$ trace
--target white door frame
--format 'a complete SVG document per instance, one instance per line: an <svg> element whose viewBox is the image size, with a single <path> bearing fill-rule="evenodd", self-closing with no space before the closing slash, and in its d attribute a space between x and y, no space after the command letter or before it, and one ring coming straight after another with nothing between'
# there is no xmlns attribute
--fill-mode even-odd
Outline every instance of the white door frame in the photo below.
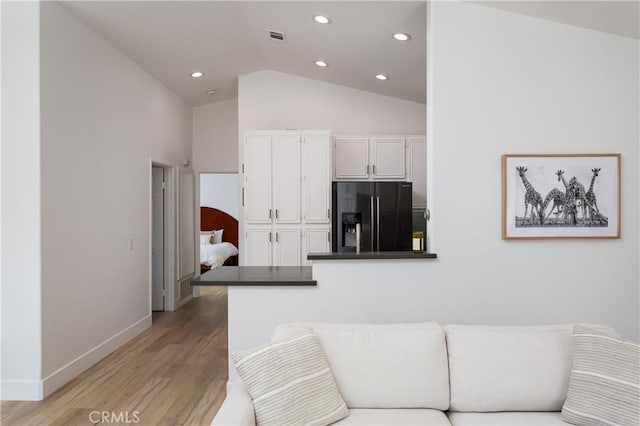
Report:
<svg viewBox="0 0 640 426"><path fill-rule="evenodd" d="M150 159L148 168L149 190L148 196L149 210L149 252L148 265L149 315L152 311L152 293L153 289L152 272L152 246L151 248L153 211L152 206L152 169L154 166L163 168L166 186L164 196L164 282L165 294L164 307L165 311L171 311L175 310L175 284L177 281L175 268L176 264L176 190L177 166L170 165Z"/></svg>

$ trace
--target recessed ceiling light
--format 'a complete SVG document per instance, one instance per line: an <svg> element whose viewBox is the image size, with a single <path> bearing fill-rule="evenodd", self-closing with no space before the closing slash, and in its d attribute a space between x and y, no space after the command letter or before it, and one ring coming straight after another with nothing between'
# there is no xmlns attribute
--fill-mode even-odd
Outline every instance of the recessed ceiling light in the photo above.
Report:
<svg viewBox="0 0 640 426"><path fill-rule="evenodd" d="M328 24L332 21L327 17L322 15L315 15L313 18L315 22L319 23L320 24Z"/></svg>
<svg viewBox="0 0 640 426"><path fill-rule="evenodd" d="M320 67L327 67L328 65L327 63L321 60L319 60L315 62L316 65Z"/></svg>
<svg viewBox="0 0 640 426"><path fill-rule="evenodd" d="M195 78L199 78L203 76L204 75L203 73L199 71L196 71L191 73L191 77Z"/></svg>
<svg viewBox="0 0 640 426"><path fill-rule="evenodd" d="M409 34L403 33L397 33L393 34L393 36L394 39L400 41L407 41L411 40L411 36Z"/></svg>
<svg viewBox="0 0 640 426"><path fill-rule="evenodd" d="M375 77L379 80L386 81L384 80L388 80L388 77L386 75L382 74L377 74Z"/></svg>
<svg viewBox="0 0 640 426"><path fill-rule="evenodd" d="M216 93L218 91L214 89L211 89L206 92L208 95L212 95Z"/></svg>

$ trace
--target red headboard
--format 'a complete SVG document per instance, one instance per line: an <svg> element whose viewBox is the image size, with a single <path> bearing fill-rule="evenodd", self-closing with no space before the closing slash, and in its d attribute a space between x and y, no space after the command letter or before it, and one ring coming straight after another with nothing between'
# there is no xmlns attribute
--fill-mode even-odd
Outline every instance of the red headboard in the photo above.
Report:
<svg viewBox="0 0 640 426"><path fill-rule="evenodd" d="M218 209L207 207L200 207L201 217L201 223L200 225L201 231L207 231L223 229L223 242L229 242L238 248L238 221L228 214Z"/></svg>

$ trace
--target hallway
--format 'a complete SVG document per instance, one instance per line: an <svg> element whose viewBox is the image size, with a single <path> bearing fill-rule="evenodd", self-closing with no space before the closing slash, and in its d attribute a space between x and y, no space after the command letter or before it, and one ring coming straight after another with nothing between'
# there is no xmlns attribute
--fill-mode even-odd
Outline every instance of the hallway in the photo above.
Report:
<svg viewBox="0 0 640 426"><path fill-rule="evenodd" d="M210 287L201 289L201 297L193 300L176 312L153 312L153 326L48 397L41 402L1 402L1 425L79 425L115 423L136 423L142 425L209 425L224 399L227 377L227 289L223 287ZM100 422L104 414L111 421Z"/></svg>

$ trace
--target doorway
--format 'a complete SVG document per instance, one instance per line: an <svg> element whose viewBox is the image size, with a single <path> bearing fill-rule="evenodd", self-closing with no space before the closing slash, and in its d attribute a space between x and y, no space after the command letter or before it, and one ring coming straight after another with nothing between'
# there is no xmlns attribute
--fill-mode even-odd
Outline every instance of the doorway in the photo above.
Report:
<svg viewBox="0 0 640 426"><path fill-rule="evenodd" d="M166 225L165 198L166 183L165 176L165 168L156 165L152 165L152 215L151 238L151 256L152 260L151 264L152 288L151 303L152 311L165 311L165 306L166 287L165 284L165 229Z"/></svg>
<svg viewBox="0 0 640 426"><path fill-rule="evenodd" d="M200 172L198 182L199 212L198 222L201 237L198 252L200 274L220 266L237 266L239 258L239 236L238 219L240 215L240 176L236 173L208 173ZM208 238L209 233L214 232L220 237Z"/></svg>

